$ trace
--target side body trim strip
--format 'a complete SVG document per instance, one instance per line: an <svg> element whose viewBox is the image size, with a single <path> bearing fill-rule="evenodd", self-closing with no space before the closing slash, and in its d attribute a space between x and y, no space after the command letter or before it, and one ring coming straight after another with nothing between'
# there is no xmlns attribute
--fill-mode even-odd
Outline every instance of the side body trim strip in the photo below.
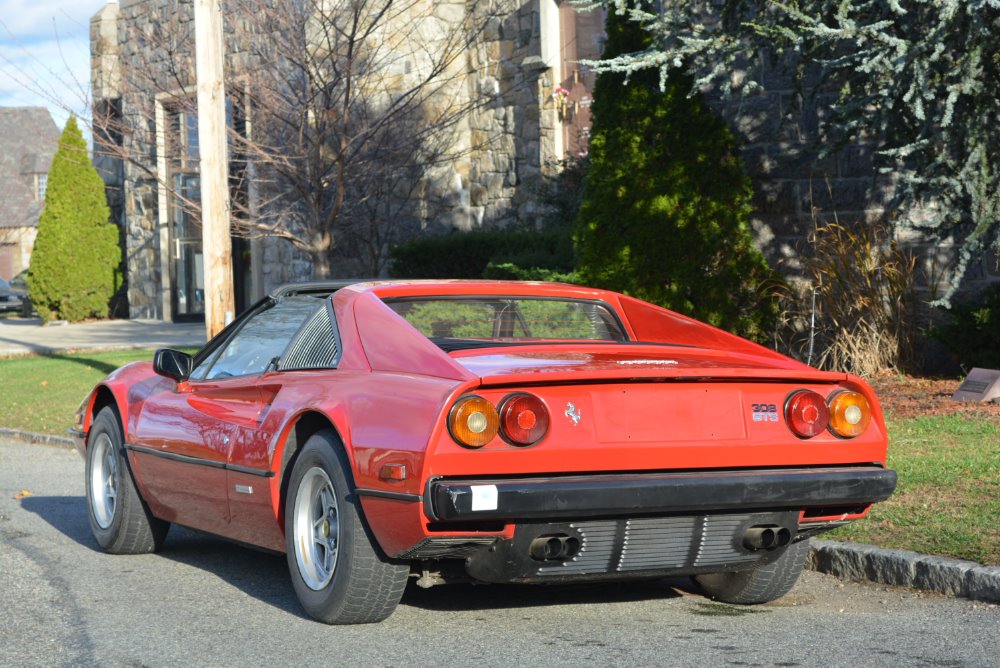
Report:
<svg viewBox="0 0 1000 668"><path fill-rule="evenodd" d="M267 478L274 477L275 473L270 470L265 470L219 462L191 456L162 451L152 448L130 444L125 444L126 449L138 453L145 454L183 463L194 465L207 466L213 468L219 468L235 472Z"/></svg>
<svg viewBox="0 0 1000 668"><path fill-rule="evenodd" d="M409 502L418 502L422 500L422 496L413 494L372 489L364 488L358 488L355 492L359 495Z"/></svg>

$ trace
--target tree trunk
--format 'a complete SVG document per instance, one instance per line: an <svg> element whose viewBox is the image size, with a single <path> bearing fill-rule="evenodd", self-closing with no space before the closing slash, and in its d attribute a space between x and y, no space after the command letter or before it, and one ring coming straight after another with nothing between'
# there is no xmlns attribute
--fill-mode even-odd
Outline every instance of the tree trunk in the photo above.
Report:
<svg viewBox="0 0 1000 668"><path fill-rule="evenodd" d="M314 280L325 280L330 278L332 269L331 256L330 251L314 251L309 254L312 265L312 276Z"/></svg>

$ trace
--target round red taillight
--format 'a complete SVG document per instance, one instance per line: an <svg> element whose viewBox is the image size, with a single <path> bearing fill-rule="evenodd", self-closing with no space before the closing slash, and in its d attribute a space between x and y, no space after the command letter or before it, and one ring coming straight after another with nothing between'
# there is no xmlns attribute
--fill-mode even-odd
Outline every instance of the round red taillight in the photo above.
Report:
<svg viewBox="0 0 1000 668"><path fill-rule="evenodd" d="M547 432L549 424L549 413L544 403L536 396L525 393L518 393L507 396L499 406L501 434L508 442L514 445L523 446L533 445L542 439Z"/></svg>
<svg viewBox="0 0 1000 668"><path fill-rule="evenodd" d="M827 429L829 422L829 409L825 400L820 394L809 390L798 390L787 398L785 408L785 416L787 424L796 435L802 438L811 438L821 433Z"/></svg>

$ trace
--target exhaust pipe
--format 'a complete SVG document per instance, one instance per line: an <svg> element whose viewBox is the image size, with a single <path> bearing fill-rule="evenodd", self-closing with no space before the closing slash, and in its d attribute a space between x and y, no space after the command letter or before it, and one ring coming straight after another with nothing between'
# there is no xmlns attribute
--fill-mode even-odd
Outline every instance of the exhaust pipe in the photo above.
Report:
<svg viewBox="0 0 1000 668"><path fill-rule="evenodd" d="M573 558L581 550L581 541L576 537L561 534L535 537L529 545L529 553L532 558L538 561L565 561Z"/></svg>
<svg viewBox="0 0 1000 668"><path fill-rule="evenodd" d="M770 526L755 526L747 530L743 537L743 546L748 549L753 551L762 550L766 550L787 546L791 541L792 535L790 530L784 527Z"/></svg>

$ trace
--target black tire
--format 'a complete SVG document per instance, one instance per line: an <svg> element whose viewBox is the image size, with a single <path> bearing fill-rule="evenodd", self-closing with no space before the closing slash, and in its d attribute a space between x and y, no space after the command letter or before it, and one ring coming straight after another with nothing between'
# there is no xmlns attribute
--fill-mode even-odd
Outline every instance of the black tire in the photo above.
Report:
<svg viewBox="0 0 1000 668"><path fill-rule="evenodd" d="M394 612L405 588L409 572L408 564L392 562L384 556L363 519L346 456L335 434L330 431L321 431L306 442L293 467L285 500L285 524L287 557L293 588L304 609L312 617L327 624L358 624L382 621Z"/></svg>
<svg viewBox="0 0 1000 668"><path fill-rule="evenodd" d="M115 554L137 554L155 552L161 548L171 524L153 516L137 491L125 451L118 413L114 407L106 406L98 414L89 431L85 471L85 482L89 521L94 536L102 550Z"/></svg>
<svg viewBox="0 0 1000 668"><path fill-rule="evenodd" d="M802 571L809 549L809 539L788 546L780 557L773 562L743 571L702 575L694 577L707 597L726 603L741 604L755 604L766 603L777 599L788 593L796 583Z"/></svg>

